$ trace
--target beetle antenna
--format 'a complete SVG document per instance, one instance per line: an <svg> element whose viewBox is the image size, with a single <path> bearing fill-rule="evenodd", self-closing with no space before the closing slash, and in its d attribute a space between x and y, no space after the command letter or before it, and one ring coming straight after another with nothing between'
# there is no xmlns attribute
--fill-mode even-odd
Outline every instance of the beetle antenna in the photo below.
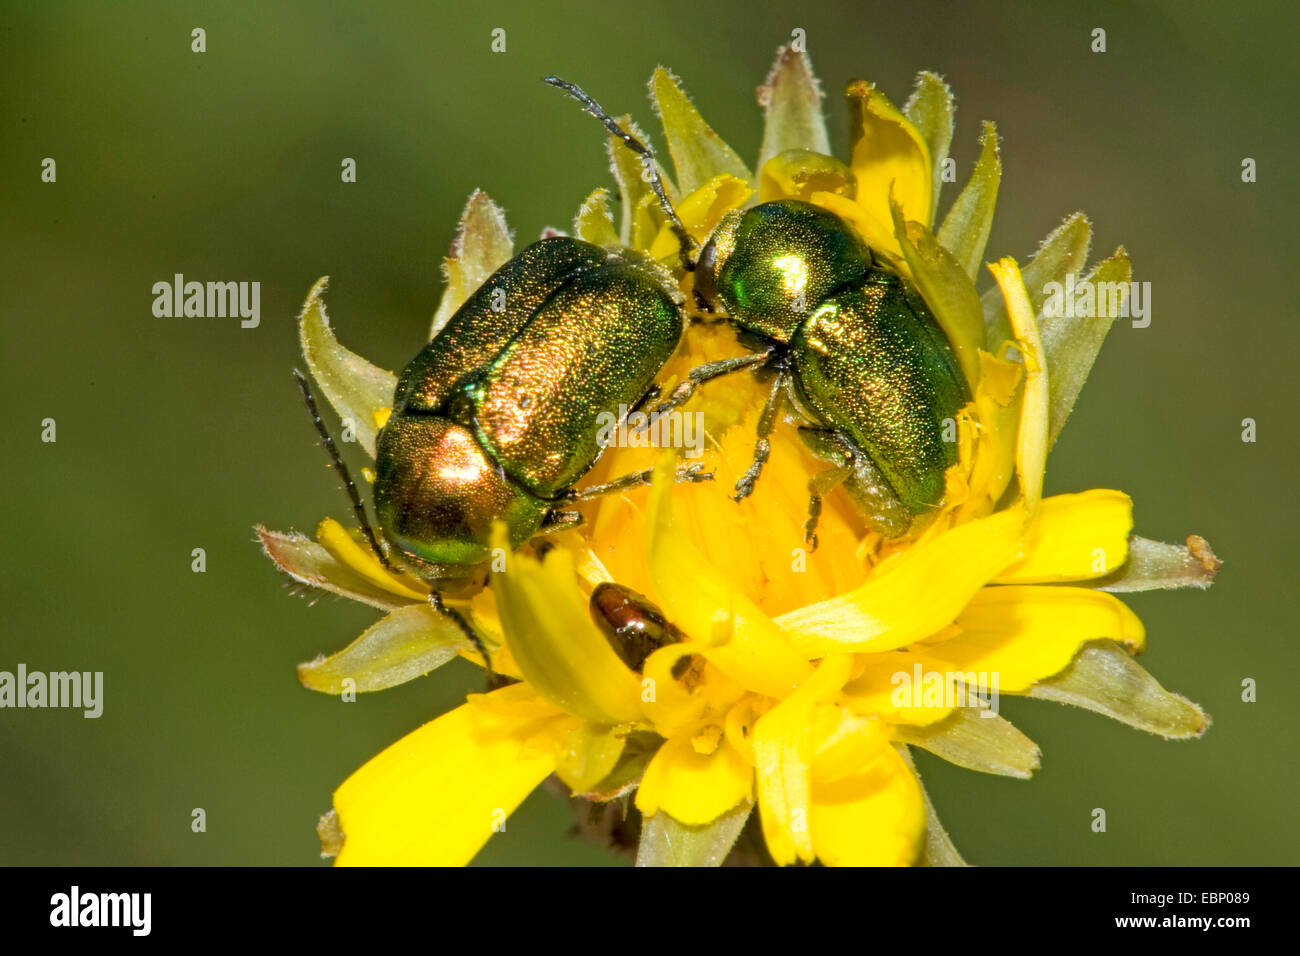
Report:
<svg viewBox="0 0 1300 956"><path fill-rule="evenodd" d="M396 572L380 546L360 496L344 460L341 456L334 441L321 417L309 384L305 376L296 367L292 371L316 429L322 440L334 468L342 480L351 502L354 513L370 546L381 563L388 571Z"/></svg>
<svg viewBox="0 0 1300 956"><path fill-rule="evenodd" d="M610 133L620 139L631 150L643 158L648 174L650 186L667 217L671 228L679 240L682 262L687 271L694 271L695 265L689 254L697 246L678 216L667 195L662 183L657 162L651 149L617 123L596 100L575 84L554 76L545 76L542 81L563 91L580 103L585 111L601 122Z"/></svg>

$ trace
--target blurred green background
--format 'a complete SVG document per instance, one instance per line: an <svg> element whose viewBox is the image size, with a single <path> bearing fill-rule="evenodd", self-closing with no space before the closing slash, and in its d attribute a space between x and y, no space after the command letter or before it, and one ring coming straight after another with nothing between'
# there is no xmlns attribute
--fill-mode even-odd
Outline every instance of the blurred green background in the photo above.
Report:
<svg viewBox="0 0 1300 956"><path fill-rule="evenodd" d="M298 361L294 318L313 280L331 275L330 310L341 339L382 366L399 369L421 344L441 289L439 266L467 194L481 186L504 205L523 242L549 223L564 228L587 191L609 181L596 125L537 78L556 71L654 128L643 84L659 62L673 67L717 130L752 161L762 130L752 91L797 26L827 87L832 139L844 148L848 120L838 92L851 76L871 78L900 103L919 68L941 71L957 93L959 182L975 159L980 118L998 121L1006 169L989 254L1026 257L1067 212L1083 208L1096 222L1095 254L1124 243L1154 295L1151 327L1117 325L1051 462L1048 492L1117 486L1134 495L1139 533L1166 541L1202 533L1227 562L1213 590L1132 596L1149 632L1148 668L1166 685L1202 703L1216 722L1201 742L1170 743L1056 704L1003 699L1004 712L1044 748L1044 767L1030 783L978 775L919 758L938 809L967 859L980 864L1296 864L1300 859L1296 805L1297 647L1294 365L1300 342L1294 286L1298 98L1295 4L1048 4L657 2L559 5L484 3L5 4L0 30L3 214L0 225L5 543L0 581L0 669L104 670L105 715L88 721L75 711L0 710L0 863L308 864L318 861L314 823L336 785L373 753L454 703L477 681L464 664L350 705L300 688L294 664L345 644L377 615L343 600L293 597L253 542L253 523L310 531L322 515L346 511L288 373ZM539 791L479 858L488 863L616 863L606 852L564 838L568 808ZM262 325L246 331L233 319L155 319L151 286L180 272L196 280L260 280ZM1108 809L1109 833L1090 832L1091 808ZM1258 160L1258 183L1240 182L1242 157ZM340 183L342 158L357 159L358 183ZM1092 28L1107 29L1108 52L1089 52ZM42 158L57 159L57 184L40 182ZM1258 703L1240 702L1244 677L1258 680ZM490 30L506 29L507 53L490 52ZM207 30L207 53L190 52L192 28ZM192 808L207 810L207 833L191 833ZM57 444L40 442L44 418L57 419ZM190 572L194 547L207 549L207 573ZM1240 441L1244 417L1257 419L1258 442Z"/></svg>

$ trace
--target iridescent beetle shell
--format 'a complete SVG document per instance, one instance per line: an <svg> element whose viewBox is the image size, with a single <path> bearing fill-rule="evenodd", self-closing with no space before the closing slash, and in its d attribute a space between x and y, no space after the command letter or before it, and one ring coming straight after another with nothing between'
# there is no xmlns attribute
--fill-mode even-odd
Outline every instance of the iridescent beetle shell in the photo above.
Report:
<svg viewBox="0 0 1300 956"><path fill-rule="evenodd" d="M602 415L616 415L640 401L680 340L684 321L665 274L633 251L611 251L571 237L552 237L532 244L490 276L400 374L391 417L378 436L375 505L382 533L404 558L434 577L488 560L492 522L505 521L514 548L537 533L565 502L565 495L599 456L598 429Z"/></svg>

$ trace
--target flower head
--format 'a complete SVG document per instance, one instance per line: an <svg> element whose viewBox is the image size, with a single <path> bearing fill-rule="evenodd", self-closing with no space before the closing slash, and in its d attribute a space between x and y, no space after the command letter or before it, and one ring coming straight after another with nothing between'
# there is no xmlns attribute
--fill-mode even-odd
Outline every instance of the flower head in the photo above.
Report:
<svg viewBox="0 0 1300 956"><path fill-rule="evenodd" d="M901 531L882 528L809 443L793 413L779 415L762 475L748 498L732 501L731 486L755 459L755 435L772 383L746 371L700 388L683 410L702 415L712 484L674 485L675 453L652 447L608 447L584 483L654 468L654 483L583 504L584 524L512 553L503 536L488 587L456 602L491 651L494 670L518 681L468 701L392 745L343 782L326 823L342 863L466 863L530 791L554 773L574 795L607 802L632 794L643 821L642 862L720 863L756 805L767 850L777 863L882 864L960 861L920 785L908 748L919 747L973 770L1026 777L1038 766L1039 749L996 711L1000 693L1071 702L1170 738L1200 735L1209 721L1196 705L1163 689L1131 657L1145 647L1144 626L1113 592L1209 584L1219 563L1202 540L1167 546L1132 535L1132 502L1123 492L1103 488L1043 497L1045 461L1115 315L1079 322L1044 315L1045 284L1082 271L1092 229L1081 213L1069 216L1023 269L1006 257L981 270L1001 176L996 129L985 123L977 166L940 221L936 219L953 130L953 97L939 76L923 72L901 111L870 83L850 82L851 143L841 159L832 155L821 112L822 94L805 55L783 49L759 95L767 126L754 170L716 135L667 70L656 70L649 87L676 174L667 187L686 230L703 245L729 212L774 199L800 199L835 213L918 290L952 346L972 398L946 426L957 450L940 506ZM380 689L425 673L458 654L480 660L461 632L427 605L428 585L385 569L354 533L326 520L315 539L261 531L268 555L300 582L355 597L390 613L343 651L300 667L303 683L324 692ZM576 215L575 235L604 246L631 246L673 271L686 303L695 303L694 274L678 266L678 243L631 153L612 137L608 147L623 209L617 230L603 188L592 193ZM301 316L304 353L320 388L372 454L396 381L336 343L325 315L320 283ZM486 195L473 195L446 266L447 288L433 332L514 252L503 216ZM635 670L593 619L587 597L604 581L650 596L681 638L653 648ZM704 362L747 354L730 324L693 308L684 342L660 376L666 390ZM1127 281L1128 257L1122 248L1088 273L1093 281ZM814 549L804 539L813 491L821 504Z"/></svg>

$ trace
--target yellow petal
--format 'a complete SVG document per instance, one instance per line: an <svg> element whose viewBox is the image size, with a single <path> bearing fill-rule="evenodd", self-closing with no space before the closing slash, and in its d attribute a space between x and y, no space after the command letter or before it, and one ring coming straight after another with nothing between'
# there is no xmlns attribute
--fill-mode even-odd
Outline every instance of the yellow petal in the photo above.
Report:
<svg viewBox="0 0 1300 956"><path fill-rule="evenodd" d="M931 725L949 716L956 705L946 683L936 691L927 687L927 659L916 653L889 651L864 657L859 674L843 688L843 698L847 705L859 714L876 714L890 722L921 726ZM927 702L927 689L931 697L940 696L940 700Z"/></svg>
<svg viewBox="0 0 1300 956"><path fill-rule="evenodd" d="M509 261L513 254L513 242L502 210L482 190L476 190L467 201L449 256L443 260L443 271L446 282L446 288L433 320L430 337L436 336L450 318L493 272Z"/></svg>
<svg viewBox="0 0 1300 956"><path fill-rule="evenodd" d="M1020 410L1019 403L1014 401L1022 379L1024 368L1020 363L997 358L982 350L979 354L981 370L975 392L975 404L978 427L975 459L969 479L970 498L960 511L961 518L983 517L997 504L1014 474L1017 424Z"/></svg>
<svg viewBox="0 0 1300 956"><path fill-rule="evenodd" d="M765 202L782 199L795 199L812 202L817 193L829 193L852 201L856 195L856 178L848 166L836 158L802 149L790 149L777 154L762 165L759 175L759 202Z"/></svg>
<svg viewBox="0 0 1300 956"><path fill-rule="evenodd" d="M993 402L1000 406L1010 406L1023 377L1023 366L1018 363L997 358L987 351L980 351L981 369L977 378L980 390L984 391Z"/></svg>
<svg viewBox="0 0 1300 956"><path fill-rule="evenodd" d="M732 500L733 484L753 462L756 425L771 385L746 371L702 387L683 412L689 417L698 409L704 416L702 451L715 480L677 489L671 494L676 527L732 586L746 595L770 617L850 589L865 580L865 568L852 555L863 534L863 518L844 488L835 489L824 500L819 530L820 547L808 553L804 539L811 476L832 466L814 457L792 422L780 421L772 437L770 457L752 495L738 503ZM601 497L584 509L589 521L583 532L614 580L650 596L657 592L646 559L649 487ZM662 375L667 389L703 362L745 354L730 323L694 324ZM654 467L663 449L608 447L588 477L594 483Z"/></svg>
<svg viewBox="0 0 1300 956"><path fill-rule="evenodd" d="M758 720L752 735L762 828L769 851L778 865L792 864L798 859L812 861L813 846L809 832L809 811L811 799L811 767L815 753L811 719L815 708L838 692L851 673L852 657L840 654L825 658L820 665L796 690Z"/></svg>
<svg viewBox="0 0 1300 956"><path fill-rule="evenodd" d="M428 588L406 575L395 574L384 567L370 548L361 546L338 521L326 518L318 527L316 535L319 543L339 562L371 583L397 596L413 601L424 601L428 599Z"/></svg>
<svg viewBox="0 0 1300 956"><path fill-rule="evenodd" d="M906 218L930 226L932 221L932 170L929 149L923 137L907 118L877 89L861 80L850 83L846 92L850 108L851 166L856 177L858 201L871 216L883 224L890 222L889 201L891 190L901 205ZM886 248L895 248L892 242Z"/></svg>
<svg viewBox="0 0 1300 956"><path fill-rule="evenodd" d="M850 709L833 704L823 704L818 707L813 722L815 753L812 766L812 779L814 783L834 780L857 774L874 762L882 751L889 746L892 736L891 729L884 721L857 713Z"/></svg>
<svg viewBox="0 0 1300 956"><path fill-rule="evenodd" d="M1046 361L1033 311L1018 267L1014 259L1005 257L989 267L1002 290L1011 324L1024 360L1026 371L1017 444L1017 470L1023 494L1031 513L1041 497L1048 442L1049 398Z"/></svg>
<svg viewBox="0 0 1300 956"><path fill-rule="evenodd" d="M678 216L684 226L697 242L704 243L726 213L743 205L754 192L746 183L726 173L713 178L676 205ZM649 257L660 260L676 255L680 241L666 223L660 230L649 250Z"/></svg>
<svg viewBox="0 0 1300 956"><path fill-rule="evenodd" d="M753 765L756 760L753 747L753 730L758 719L772 707L772 699L756 695L746 695L727 711L725 722L725 733L730 744L743 756L747 763Z"/></svg>
<svg viewBox="0 0 1300 956"><path fill-rule="evenodd" d="M843 219L858 232L862 239L874 248L901 254L893 230L888 224L889 220L880 218L861 203L834 192L818 191L809 196L809 201L826 209Z"/></svg>
<svg viewBox="0 0 1300 956"><path fill-rule="evenodd" d="M794 646L810 657L837 651L881 651L901 647L932 634L947 626L981 587L1004 568L1019 558L1024 516L1022 509L1014 508L946 531L919 543L879 569L861 586L843 595L781 616L777 620Z"/></svg>
<svg viewBox="0 0 1300 956"><path fill-rule="evenodd" d="M811 823L813 845L817 859L829 866L902 866L912 864L920 850L925 830L926 808L919 781L893 747L884 750L867 770L854 776L813 784Z"/></svg>
<svg viewBox="0 0 1300 956"><path fill-rule="evenodd" d="M259 525L255 529L266 553L279 569L300 583L368 604L387 611L410 605L414 601L424 602L425 597L397 596L385 587L380 587L342 563L320 544L297 532L288 533L272 531Z"/></svg>
<svg viewBox="0 0 1300 956"><path fill-rule="evenodd" d="M472 706L478 707L500 716L521 720L527 717L536 718L548 717L560 713L553 704L546 700L533 688L525 683L521 682L516 684L511 684L488 693L477 693L468 695L467 702ZM578 724L578 719L570 717L566 727L570 729Z"/></svg>
<svg viewBox="0 0 1300 956"><path fill-rule="evenodd" d="M784 696L811 670L806 660L787 643L780 630L761 610L706 561L674 521L671 508L675 454L665 454L656 468L651 491L647 527L647 560L659 602L672 621L699 644L697 650L744 687L771 696Z"/></svg>
<svg viewBox="0 0 1300 956"><path fill-rule="evenodd" d="M1094 489L1082 493L1053 496L1043 499L1039 509L1026 526L1023 558L997 575L992 583L1051 583L1089 580L1112 572L1125 564L1128 556L1128 540L1132 525L1132 502L1128 495L1116 490Z"/></svg>
<svg viewBox="0 0 1300 956"><path fill-rule="evenodd" d="M664 743L650 761L637 791L636 806L647 817L662 810L678 821L689 826L703 825L723 815L752 794L753 768L725 741L709 754L700 753L692 743L692 734L681 734Z"/></svg>
<svg viewBox="0 0 1300 956"><path fill-rule="evenodd" d="M678 643L655 650L645 661L642 669L643 679L642 705L644 713L661 735L671 736L698 722L703 715L708 702L702 695L690 693L672 674L673 668L682 658L691 656L696 650L694 643Z"/></svg>
<svg viewBox="0 0 1300 956"><path fill-rule="evenodd" d="M1011 585L986 588L979 593L956 620L961 632L954 637L923 646L922 652L930 668L975 675L984 674L995 681L998 693L1024 693L1038 680L1053 676L1066 668L1084 642L1104 638L1128 645L1134 652L1144 647L1144 629L1139 618L1119 600L1108 594L1080 587Z"/></svg>
<svg viewBox="0 0 1300 956"><path fill-rule="evenodd" d="M334 803L345 838L337 865L430 865L457 866L467 864L494 832L501 829L508 815L555 769L554 751L570 728L572 720L555 712L539 718L535 712L516 717L467 703L398 740L355 772L334 793Z"/></svg>
<svg viewBox="0 0 1300 956"><path fill-rule="evenodd" d="M623 752L626 734L611 727L604 727L582 722L569 733L557 754L556 772L563 782L575 793L583 793L589 791L613 770Z"/></svg>
<svg viewBox="0 0 1300 956"><path fill-rule="evenodd" d="M586 601L577 584L573 558L566 549L556 548L549 552L541 563L519 552L509 554L502 571L494 570L491 578L506 643L528 683L555 706L595 724L611 725L636 720L640 715L638 676L627 668L592 621ZM504 525L494 527L494 547L507 547Z"/></svg>

